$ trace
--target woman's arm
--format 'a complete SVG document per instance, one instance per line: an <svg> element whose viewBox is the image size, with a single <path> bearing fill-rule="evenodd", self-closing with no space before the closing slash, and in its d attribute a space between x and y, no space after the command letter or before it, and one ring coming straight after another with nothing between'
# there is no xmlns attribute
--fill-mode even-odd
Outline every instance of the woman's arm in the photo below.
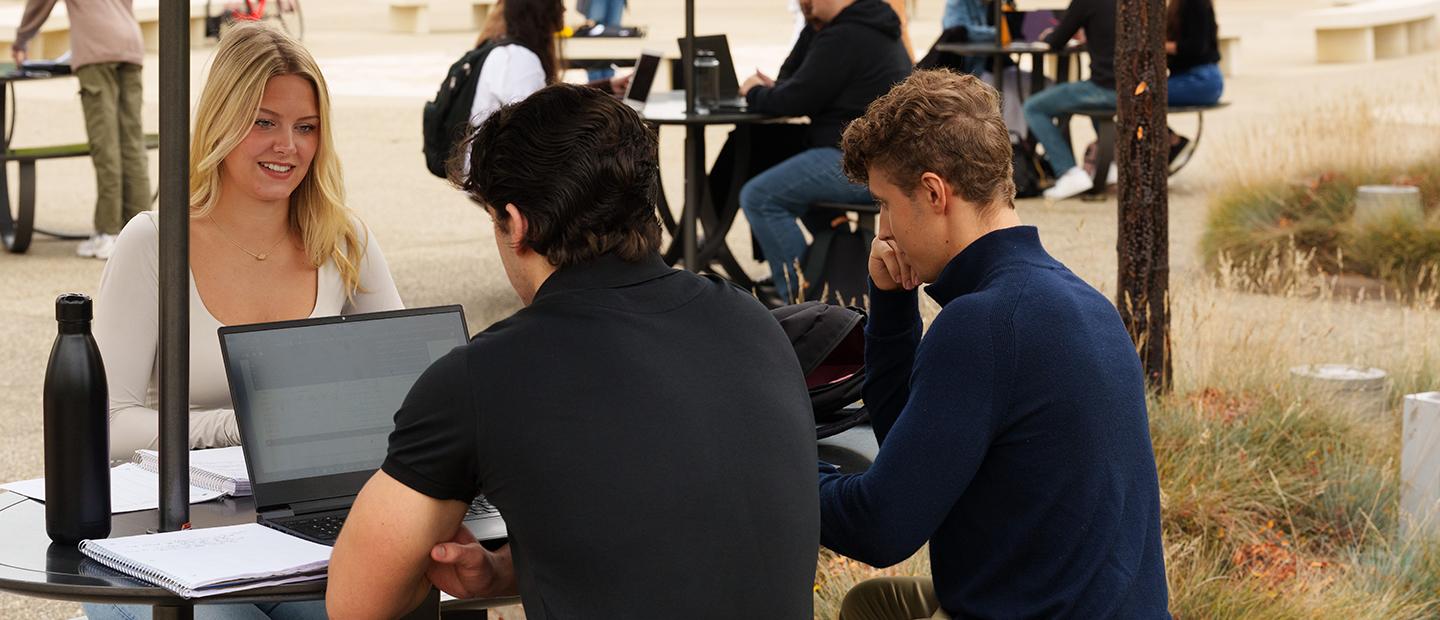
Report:
<svg viewBox="0 0 1440 620"><path fill-rule="evenodd" d="M158 234L152 214L143 214L133 219L118 236L116 247L102 274L96 301L93 330L105 368L109 395L110 455L111 460L129 460L135 450L158 447L159 412L145 405L156 363L158 343ZM232 410L228 409L190 410L190 448L200 448L236 445L240 439Z"/></svg>
<svg viewBox="0 0 1440 620"><path fill-rule="evenodd" d="M404 305L401 299L385 258L372 231L362 223L356 220L357 233L365 243L365 253L360 264L359 282L360 288L343 306L341 314L349 314L402 309Z"/></svg>

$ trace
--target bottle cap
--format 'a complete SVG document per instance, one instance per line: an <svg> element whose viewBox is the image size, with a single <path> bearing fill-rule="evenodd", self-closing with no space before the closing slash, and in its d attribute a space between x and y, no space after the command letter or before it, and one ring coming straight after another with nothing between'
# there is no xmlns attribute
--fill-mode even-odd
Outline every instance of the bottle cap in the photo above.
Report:
<svg viewBox="0 0 1440 620"><path fill-rule="evenodd" d="M91 321L93 316L91 297L83 293L65 293L58 296L56 300L56 320L61 321Z"/></svg>

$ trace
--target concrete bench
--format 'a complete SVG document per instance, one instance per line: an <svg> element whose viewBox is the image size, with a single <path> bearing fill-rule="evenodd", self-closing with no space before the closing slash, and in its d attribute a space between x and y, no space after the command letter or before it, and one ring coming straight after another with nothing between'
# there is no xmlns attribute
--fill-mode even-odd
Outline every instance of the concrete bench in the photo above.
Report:
<svg viewBox="0 0 1440 620"><path fill-rule="evenodd" d="M90 150L88 142L63 145L8 149L0 161L0 166L12 161L19 163L19 181L17 211L13 220L8 210L0 211L0 236L6 248L13 253L23 253L28 249L34 232L64 239L79 239L88 238L88 234L76 235L39 230L34 227L36 188L36 162L42 160L89 156ZM158 134L145 134L145 145L147 149L158 148Z"/></svg>
<svg viewBox="0 0 1440 620"><path fill-rule="evenodd" d="M429 8L431 4L430 0L388 0L390 31L417 34L425 34L430 32ZM481 30L498 0L468 0L471 7L472 28L476 30Z"/></svg>
<svg viewBox="0 0 1440 620"><path fill-rule="evenodd" d="M1097 148L1095 174L1092 189L1086 192L1087 197L1103 197L1107 187L1107 177L1110 166L1114 162L1116 138L1115 108L1074 111L1075 115L1089 116L1095 123L1097 130ZM1212 105L1202 106L1172 106L1167 109L1167 115L1194 113L1199 117L1199 127L1193 139L1190 154L1178 161L1171 163L1167 174L1174 175L1187 165L1199 146L1204 131L1204 112L1217 110L1228 106L1228 102L1220 102Z"/></svg>
<svg viewBox="0 0 1440 620"><path fill-rule="evenodd" d="M1315 27L1317 60L1322 63L1366 62L1415 54L1432 49L1436 46L1437 30L1436 20L1440 10L1440 0L1372 0L1368 2L1308 12L1306 17Z"/></svg>
<svg viewBox="0 0 1440 620"><path fill-rule="evenodd" d="M1223 34L1217 37L1218 44L1218 48L1221 58L1219 65L1220 70L1223 76L1230 77L1234 75L1235 60L1240 44L1240 37L1233 35Z"/></svg>
<svg viewBox="0 0 1440 620"><path fill-rule="evenodd" d="M41 27L40 31L26 47L30 58L56 58L70 49L70 26L64 3L58 3L52 11L51 15ZM159 48L159 9L158 0L136 0L133 11L140 28L146 51L157 52ZM205 1L193 0L190 4L190 37L192 46L204 41ZM10 47L14 40L14 30L10 29L0 37L0 51L6 59L11 56Z"/></svg>

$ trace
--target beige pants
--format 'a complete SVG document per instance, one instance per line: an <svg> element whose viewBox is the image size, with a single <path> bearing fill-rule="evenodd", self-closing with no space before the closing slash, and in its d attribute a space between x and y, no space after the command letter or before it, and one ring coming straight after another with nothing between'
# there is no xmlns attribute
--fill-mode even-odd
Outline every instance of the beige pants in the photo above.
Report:
<svg viewBox="0 0 1440 620"><path fill-rule="evenodd" d="M127 221L148 207L151 194L148 175L148 163L141 120L142 95L141 66L127 63L97 63L79 67L75 72L79 80L82 106L96 178L97 196L93 223L97 233L117 234Z"/></svg>
<svg viewBox="0 0 1440 620"><path fill-rule="evenodd" d="M931 578L925 577L885 577L864 581L850 590L843 601L838 620L913 620L934 619L947 620L951 617L943 611L936 596Z"/></svg>

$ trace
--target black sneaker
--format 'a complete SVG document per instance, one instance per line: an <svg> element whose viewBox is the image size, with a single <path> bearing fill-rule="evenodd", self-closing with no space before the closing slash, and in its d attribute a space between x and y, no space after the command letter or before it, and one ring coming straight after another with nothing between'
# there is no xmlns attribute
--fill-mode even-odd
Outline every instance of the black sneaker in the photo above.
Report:
<svg viewBox="0 0 1440 620"><path fill-rule="evenodd" d="M1182 154L1187 152L1191 144L1190 140L1184 136L1177 136L1178 140L1171 145L1169 151L1169 163L1173 164Z"/></svg>

